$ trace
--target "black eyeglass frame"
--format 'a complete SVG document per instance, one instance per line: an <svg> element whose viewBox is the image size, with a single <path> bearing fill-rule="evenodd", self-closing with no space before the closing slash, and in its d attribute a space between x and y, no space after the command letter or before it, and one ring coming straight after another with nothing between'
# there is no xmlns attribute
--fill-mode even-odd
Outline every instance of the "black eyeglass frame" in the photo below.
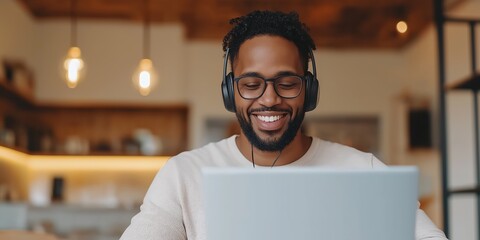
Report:
<svg viewBox="0 0 480 240"><path fill-rule="evenodd" d="M283 75L280 75L275 77L269 78L265 78L261 76L248 76L250 75L233 78L236 83L236 87L239 94L243 99L250 100L254 100L259 98L262 97L266 90L268 82L270 82L273 84L274 90L279 97L286 99L292 99L298 97L300 94L304 85L305 80L306 82L305 76L302 76L294 74L287 74ZM261 79L265 82L263 89L258 97L252 98L247 98L243 96L238 85L239 80L243 78L247 78L248 77L253 77ZM277 89L277 85L274 83L279 79L284 77L296 77L302 80L300 83L301 83L300 89L296 95L292 97L285 97L281 95Z"/></svg>

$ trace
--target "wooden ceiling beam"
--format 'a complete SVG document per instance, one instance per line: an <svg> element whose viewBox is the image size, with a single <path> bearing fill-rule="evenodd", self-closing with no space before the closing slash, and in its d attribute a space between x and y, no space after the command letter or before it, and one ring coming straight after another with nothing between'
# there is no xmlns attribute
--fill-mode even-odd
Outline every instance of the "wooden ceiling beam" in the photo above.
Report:
<svg viewBox="0 0 480 240"><path fill-rule="evenodd" d="M269 9L287 12L293 10L298 12L302 21L307 24L318 45L322 47L377 48L398 48L404 46L432 21L433 17L431 0L268 0L148 0L150 21L155 22L182 22L187 30L187 37L193 39L211 39L220 40L230 28L229 19L243 15L255 9ZM77 14L79 18L112 19L139 21L143 19L144 15L142 5L143 1L137 0L77 0ZM70 14L70 2L65 0L17 0L24 6L37 18L68 18ZM395 23L401 18L406 18L409 25L409 33L400 36L395 30ZM451 0L455 2L461 2L466 0Z"/></svg>

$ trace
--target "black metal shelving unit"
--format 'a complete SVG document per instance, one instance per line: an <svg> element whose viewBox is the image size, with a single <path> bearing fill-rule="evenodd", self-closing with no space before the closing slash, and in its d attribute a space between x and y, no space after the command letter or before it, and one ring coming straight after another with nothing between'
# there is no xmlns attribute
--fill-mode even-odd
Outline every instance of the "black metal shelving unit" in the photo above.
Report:
<svg viewBox="0 0 480 240"><path fill-rule="evenodd" d="M474 194L477 198L477 221L479 221L480 211L480 150L479 145L480 141L479 130L479 125L478 92L480 88L480 75L477 71L476 66L476 46L475 27L480 23L480 19L462 18L458 18L448 17L444 12L444 0L434 0L434 10L437 33L439 92L439 115L441 160L442 182L443 212L444 230L446 235L450 237L450 221L449 210L450 197L461 194ZM473 96L474 136L476 180L476 186L470 188L458 189L450 189L448 185L449 182L448 169L447 126L446 92L452 90L461 90L470 91ZM445 79L446 78L445 49L445 23L451 23L464 24L469 26L470 44L470 49L471 75L467 78L446 87ZM477 226L477 232L480 240L480 226Z"/></svg>

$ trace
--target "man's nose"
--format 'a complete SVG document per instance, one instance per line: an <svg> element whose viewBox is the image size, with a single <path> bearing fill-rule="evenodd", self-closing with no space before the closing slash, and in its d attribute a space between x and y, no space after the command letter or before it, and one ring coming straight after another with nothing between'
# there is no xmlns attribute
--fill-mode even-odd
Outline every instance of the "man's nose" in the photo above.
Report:
<svg viewBox="0 0 480 240"><path fill-rule="evenodd" d="M281 103L281 98L276 92L274 88L274 84L270 82L267 82L266 88L263 94L258 100L258 102L262 105L267 107L271 107L277 105Z"/></svg>

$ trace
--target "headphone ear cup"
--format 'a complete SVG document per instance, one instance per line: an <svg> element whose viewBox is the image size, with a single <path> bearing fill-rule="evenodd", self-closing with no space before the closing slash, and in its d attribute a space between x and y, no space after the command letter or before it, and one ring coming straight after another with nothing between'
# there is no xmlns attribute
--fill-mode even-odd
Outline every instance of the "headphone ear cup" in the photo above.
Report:
<svg viewBox="0 0 480 240"><path fill-rule="evenodd" d="M318 81L311 72L307 72L305 76L306 85L305 94L305 106L304 108L306 112L314 110L316 108L318 101L318 93L319 83Z"/></svg>
<svg viewBox="0 0 480 240"><path fill-rule="evenodd" d="M234 84L233 73L231 72L225 76L221 84L224 106L227 110L231 112L235 112L236 111L234 97Z"/></svg>

